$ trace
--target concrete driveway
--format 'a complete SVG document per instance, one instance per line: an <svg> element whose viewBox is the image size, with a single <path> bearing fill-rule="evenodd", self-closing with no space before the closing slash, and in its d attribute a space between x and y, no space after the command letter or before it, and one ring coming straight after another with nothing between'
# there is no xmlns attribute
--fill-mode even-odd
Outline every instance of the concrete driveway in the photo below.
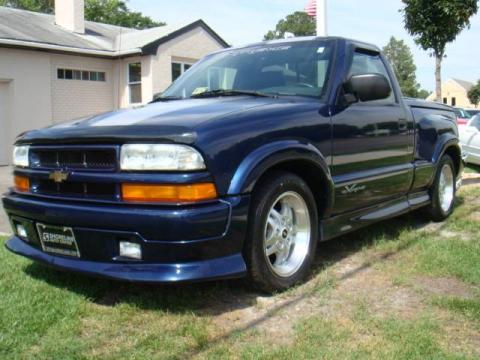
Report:
<svg viewBox="0 0 480 360"><path fill-rule="evenodd" d="M0 194L7 192L8 188L12 186L12 168L8 166L0 166ZM3 208L0 211L0 234L10 234L11 230L10 226Z"/></svg>

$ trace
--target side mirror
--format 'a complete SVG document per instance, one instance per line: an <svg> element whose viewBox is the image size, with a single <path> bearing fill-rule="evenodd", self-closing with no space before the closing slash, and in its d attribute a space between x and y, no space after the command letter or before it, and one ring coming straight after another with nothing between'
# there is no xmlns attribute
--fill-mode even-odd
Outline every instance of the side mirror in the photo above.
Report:
<svg viewBox="0 0 480 360"><path fill-rule="evenodd" d="M347 100L350 104L359 100L363 102L386 99L391 95L392 90L386 77L380 74L362 74L358 75L354 75L343 85Z"/></svg>

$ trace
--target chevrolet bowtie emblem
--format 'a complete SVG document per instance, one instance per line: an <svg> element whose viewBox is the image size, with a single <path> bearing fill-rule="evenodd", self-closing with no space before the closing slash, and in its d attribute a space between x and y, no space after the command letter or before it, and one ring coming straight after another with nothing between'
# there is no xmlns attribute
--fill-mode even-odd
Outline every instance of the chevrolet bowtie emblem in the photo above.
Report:
<svg viewBox="0 0 480 360"><path fill-rule="evenodd" d="M69 176L69 173L67 172L56 170L58 171L54 171L49 174L49 179L52 180L57 183L61 183L67 180Z"/></svg>

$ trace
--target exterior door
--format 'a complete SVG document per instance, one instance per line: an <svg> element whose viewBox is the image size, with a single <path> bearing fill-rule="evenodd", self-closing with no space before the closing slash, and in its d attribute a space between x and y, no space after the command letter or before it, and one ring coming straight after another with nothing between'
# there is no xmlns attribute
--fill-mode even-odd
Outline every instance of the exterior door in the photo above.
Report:
<svg viewBox="0 0 480 360"><path fill-rule="evenodd" d="M9 144L10 140L10 129L8 116L9 104L8 98L9 92L9 83L0 81L0 166L9 165L11 156L10 157L10 153L11 145Z"/></svg>
<svg viewBox="0 0 480 360"><path fill-rule="evenodd" d="M336 115L332 116L333 135L332 158L332 172L336 189L336 193L334 213L338 214L347 211L359 209L405 195L409 191L413 178L413 153L414 149L413 122L412 118L405 110L400 98L400 94L396 94L392 86L392 93L388 99L376 101L354 103ZM355 51L353 57L349 76L359 74L378 73L386 76L392 85L390 74L380 54L359 51Z"/></svg>

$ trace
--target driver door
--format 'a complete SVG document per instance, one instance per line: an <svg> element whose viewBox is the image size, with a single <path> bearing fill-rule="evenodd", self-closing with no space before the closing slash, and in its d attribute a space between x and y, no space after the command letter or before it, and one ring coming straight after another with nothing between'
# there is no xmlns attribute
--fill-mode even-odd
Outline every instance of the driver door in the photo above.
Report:
<svg viewBox="0 0 480 360"><path fill-rule="evenodd" d="M374 73L383 75L389 80L392 91L390 97L382 100L369 101L353 103L343 110L332 116L333 140L332 174L335 182L335 200L334 213L338 214L367 207L406 195L410 188L413 178L413 153L414 149L413 122L401 100L401 95L396 93L392 85L392 78L380 53L374 53L357 49L353 55L349 76Z"/></svg>

